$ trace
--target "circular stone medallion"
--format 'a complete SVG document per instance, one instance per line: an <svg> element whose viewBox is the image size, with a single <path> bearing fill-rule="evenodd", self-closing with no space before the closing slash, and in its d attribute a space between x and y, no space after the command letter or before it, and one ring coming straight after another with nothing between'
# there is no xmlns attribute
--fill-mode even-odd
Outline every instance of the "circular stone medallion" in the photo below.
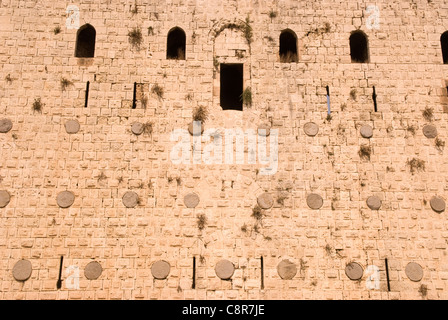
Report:
<svg viewBox="0 0 448 320"><path fill-rule="evenodd" d="M439 197L433 197L430 201L430 205L433 210L437 212L443 212L445 209L445 201Z"/></svg>
<svg viewBox="0 0 448 320"><path fill-rule="evenodd" d="M373 130L371 126L367 125L363 125L360 129L361 136L365 138L371 138L373 135Z"/></svg>
<svg viewBox="0 0 448 320"><path fill-rule="evenodd" d="M273 206L274 202L274 200L271 194L266 192L267 193L264 193L257 198L257 204L263 209L269 209Z"/></svg>
<svg viewBox="0 0 448 320"><path fill-rule="evenodd" d="M265 124L263 124L259 126L257 130L259 136L266 136L266 137L270 135L270 129L269 125Z"/></svg>
<svg viewBox="0 0 448 320"><path fill-rule="evenodd" d="M296 274L297 272L297 268L295 264L286 259L280 262L277 267L277 271L280 277L285 280L289 280L293 278Z"/></svg>
<svg viewBox="0 0 448 320"><path fill-rule="evenodd" d="M132 133L136 135L138 135L142 134L144 129L144 125L143 124L139 122L136 122L132 124L131 129Z"/></svg>
<svg viewBox="0 0 448 320"><path fill-rule="evenodd" d="M362 278L363 274L363 269L360 264L359 264L355 262L348 263L345 269L345 273L349 279L354 280L358 280Z"/></svg>
<svg viewBox="0 0 448 320"><path fill-rule="evenodd" d="M381 201L377 196L370 196L366 201L367 206L372 210L378 210L381 206L382 202Z"/></svg>
<svg viewBox="0 0 448 320"><path fill-rule="evenodd" d="M423 276L423 270L421 266L417 263L413 262L409 262L411 263L408 263L405 269L405 272L408 278L412 281L417 282L421 280Z"/></svg>
<svg viewBox="0 0 448 320"><path fill-rule="evenodd" d="M187 208L194 208L198 205L200 200L198 195L194 193L188 193L184 198L184 203Z"/></svg>
<svg viewBox="0 0 448 320"><path fill-rule="evenodd" d="M125 207L129 208L133 208L138 205L139 198L138 194L132 191L128 191L123 195L122 200L122 201Z"/></svg>
<svg viewBox="0 0 448 320"><path fill-rule="evenodd" d="M201 135L204 131L204 125L203 123L199 124L201 125L201 129L199 130L199 125L196 126L195 121L193 122L191 122L188 127L188 130L191 135L197 135L195 136ZM198 132L200 131L200 133Z"/></svg>
<svg viewBox="0 0 448 320"><path fill-rule="evenodd" d="M64 191L59 193L56 200L57 200L57 204L62 208L67 208L71 206L74 202L75 196L72 191Z"/></svg>
<svg viewBox="0 0 448 320"><path fill-rule="evenodd" d="M166 279L170 272L170 264L167 262L163 260L159 260L159 261L154 262L152 266L151 267L151 272L154 278L157 279L161 280Z"/></svg>
<svg viewBox="0 0 448 320"><path fill-rule="evenodd" d="M231 278L234 272L234 268L235 270L233 263L228 260L222 260L218 262L215 267L215 272L218 277L223 280L227 280Z"/></svg>
<svg viewBox="0 0 448 320"><path fill-rule="evenodd" d="M317 124L313 122L309 122L305 124L303 128L306 135L307 134L309 136L314 136L318 134L319 128Z"/></svg>
<svg viewBox="0 0 448 320"><path fill-rule="evenodd" d="M309 195L308 196L306 201L309 208L314 209L319 209L322 207L323 203L323 198L319 195L314 193Z"/></svg>
<svg viewBox="0 0 448 320"><path fill-rule="evenodd" d="M9 204L10 200L10 195L8 191L4 190L0 190L0 208L6 207Z"/></svg>
<svg viewBox="0 0 448 320"><path fill-rule="evenodd" d="M7 119L1 119L0 122L0 133L6 133L10 131L12 127L12 123L11 120Z"/></svg>
<svg viewBox="0 0 448 320"><path fill-rule="evenodd" d="M437 128L433 125L425 125L422 130L425 137L430 138L434 138L436 137L438 133L437 132Z"/></svg>
<svg viewBox="0 0 448 320"><path fill-rule="evenodd" d="M30 261L23 259L17 262L14 266L12 272L14 278L18 281L26 281L31 276L32 270L32 266Z"/></svg>
<svg viewBox="0 0 448 320"><path fill-rule="evenodd" d="M70 134L74 134L78 132L80 128L80 125L78 121L76 120L68 120L65 124L65 128L67 133Z"/></svg>
<svg viewBox="0 0 448 320"><path fill-rule="evenodd" d="M91 261L93 262L88 263L85 268L84 270L84 274L86 278L90 280L94 280L98 278L102 273L102 269L101 264L95 261Z"/></svg>

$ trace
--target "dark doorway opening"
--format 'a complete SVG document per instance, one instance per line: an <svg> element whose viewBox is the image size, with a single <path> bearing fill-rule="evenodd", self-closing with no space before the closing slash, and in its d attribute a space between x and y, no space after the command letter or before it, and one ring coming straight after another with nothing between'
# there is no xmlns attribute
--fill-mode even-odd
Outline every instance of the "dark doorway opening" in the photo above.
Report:
<svg viewBox="0 0 448 320"><path fill-rule="evenodd" d="M79 29L77 33L76 45L75 52L75 57L79 57L86 58L94 57L96 32L93 26L86 24Z"/></svg>
<svg viewBox="0 0 448 320"><path fill-rule="evenodd" d="M167 59L186 60L186 35L184 31L179 27L175 27L169 31L167 38Z"/></svg>
<svg viewBox="0 0 448 320"><path fill-rule="evenodd" d="M350 49L351 61L357 63L365 63L369 62L368 42L367 37L364 32L360 31L356 31L351 34L349 41L350 43Z"/></svg>
<svg viewBox="0 0 448 320"><path fill-rule="evenodd" d="M223 110L238 110L242 111L243 109L242 92L243 94L243 64L220 64L220 104Z"/></svg>
<svg viewBox="0 0 448 320"><path fill-rule="evenodd" d="M448 64L448 30L441 35L441 45L443 58L443 62L444 64Z"/></svg>
<svg viewBox="0 0 448 320"><path fill-rule="evenodd" d="M280 62L288 63L293 62L298 62L297 45L297 38L294 32L290 30L283 30L280 36L280 47L279 51L280 57Z"/></svg>

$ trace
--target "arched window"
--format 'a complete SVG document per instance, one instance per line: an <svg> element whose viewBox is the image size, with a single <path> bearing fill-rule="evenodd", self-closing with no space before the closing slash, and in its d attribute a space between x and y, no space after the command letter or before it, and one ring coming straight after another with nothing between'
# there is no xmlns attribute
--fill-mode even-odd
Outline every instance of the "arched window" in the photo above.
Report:
<svg viewBox="0 0 448 320"><path fill-rule="evenodd" d="M288 63L293 62L298 62L297 45L297 38L296 34L291 30L287 29L281 32L280 39L280 47L279 51L280 57L280 62Z"/></svg>
<svg viewBox="0 0 448 320"><path fill-rule="evenodd" d="M350 44L350 49L351 61L357 63L365 63L369 62L369 55L368 42L367 35L363 32L359 30L352 32L349 40Z"/></svg>
<svg viewBox="0 0 448 320"><path fill-rule="evenodd" d="M167 38L167 59L171 59L184 60L186 59L186 36L184 31L180 27L175 27L169 31Z"/></svg>
<svg viewBox="0 0 448 320"><path fill-rule="evenodd" d="M441 45L443 58L443 62L444 64L448 64L448 30L441 35Z"/></svg>
<svg viewBox="0 0 448 320"><path fill-rule="evenodd" d="M79 28L77 34L75 54L75 57L81 57L85 58L94 57L96 32L93 26L89 24L86 24Z"/></svg>

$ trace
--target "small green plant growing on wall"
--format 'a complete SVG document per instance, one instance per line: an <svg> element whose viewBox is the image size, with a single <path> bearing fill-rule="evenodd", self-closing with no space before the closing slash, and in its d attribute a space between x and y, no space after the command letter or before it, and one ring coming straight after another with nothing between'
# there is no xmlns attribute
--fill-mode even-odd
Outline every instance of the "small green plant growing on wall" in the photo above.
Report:
<svg viewBox="0 0 448 320"><path fill-rule="evenodd" d="M252 106L252 92L250 87L247 87L243 92L240 98L242 100L243 104L249 107Z"/></svg>
<svg viewBox="0 0 448 320"><path fill-rule="evenodd" d="M193 121L198 121L202 123L203 123L207 120L208 116L208 112L207 108L203 106L198 106L200 107L195 108L193 112Z"/></svg>
<svg viewBox="0 0 448 320"><path fill-rule="evenodd" d="M426 120L430 122L432 121L434 116L433 113L433 108L427 107L423 110L422 115L424 118Z"/></svg>
<svg viewBox="0 0 448 320"><path fill-rule="evenodd" d="M152 87L151 92L156 95L159 99L160 100L162 100L164 95L164 91L163 87L159 86L157 83Z"/></svg>
<svg viewBox="0 0 448 320"><path fill-rule="evenodd" d="M357 91L356 89L352 89L350 92L350 95L351 99L355 101L357 97Z"/></svg>
<svg viewBox="0 0 448 320"><path fill-rule="evenodd" d="M39 97L37 98L35 98L33 103L32 106L32 110L36 112L42 113L43 103L41 102L41 98Z"/></svg>
<svg viewBox="0 0 448 320"><path fill-rule="evenodd" d="M200 214L198 215L197 216L197 226L199 230L203 230L204 229L206 224L207 224L207 216L206 218L205 214Z"/></svg>
<svg viewBox="0 0 448 320"><path fill-rule="evenodd" d="M64 91L70 86L73 85L73 82L63 77L64 78L61 78L60 82L61 90Z"/></svg>
<svg viewBox="0 0 448 320"><path fill-rule="evenodd" d="M436 148L440 151L442 151L445 145L445 141L441 140L440 138L436 137L435 140L435 144Z"/></svg>
<svg viewBox="0 0 448 320"><path fill-rule="evenodd" d="M144 122L142 129L143 129L143 133L147 135L151 136L153 131L153 124L154 126L153 122L146 122L145 124Z"/></svg>
<svg viewBox="0 0 448 320"><path fill-rule="evenodd" d="M407 164L410 168L410 172L413 174L416 172L421 171L425 171L425 161L417 158L414 158L410 160L407 160Z"/></svg>
<svg viewBox="0 0 448 320"><path fill-rule="evenodd" d="M273 10L272 9L269 13L269 18L272 19L276 18L277 16L277 12Z"/></svg>
<svg viewBox="0 0 448 320"><path fill-rule="evenodd" d="M128 32L129 42L133 48L137 49L135 50L140 50L140 49L143 39L142 33L140 28L139 27L135 27L137 28L134 28Z"/></svg>
<svg viewBox="0 0 448 320"><path fill-rule="evenodd" d="M60 26L56 26L53 30L53 33L56 35L60 33L61 31L61 27Z"/></svg>
<svg viewBox="0 0 448 320"><path fill-rule="evenodd" d="M358 153L361 159L370 160L371 153L371 149L370 146L366 145L361 145Z"/></svg>
<svg viewBox="0 0 448 320"><path fill-rule="evenodd" d="M5 78L6 82L8 82L8 84L11 84L12 83L12 79L9 73Z"/></svg>

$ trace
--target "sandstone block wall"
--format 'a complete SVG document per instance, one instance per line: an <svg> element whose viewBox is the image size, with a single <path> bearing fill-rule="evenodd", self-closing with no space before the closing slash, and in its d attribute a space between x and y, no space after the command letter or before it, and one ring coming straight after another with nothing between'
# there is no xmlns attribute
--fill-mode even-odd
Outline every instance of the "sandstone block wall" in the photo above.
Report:
<svg viewBox="0 0 448 320"><path fill-rule="evenodd" d="M0 133L0 190L5 191L0 197L0 299L447 299L448 261L447 253L448 223L444 203L448 196L448 163L444 146L448 133L448 106L447 79L448 65L443 64L440 37L448 28L448 4L443 0L385 1L260 1L141 0L101 1L81 0L77 2L3 0L0 5L0 119L11 120L11 130ZM278 130L278 171L273 175L259 175L262 164L174 164L169 156L176 142L169 139L174 129L188 129L195 108L203 106L210 112L204 128L254 130L263 125ZM251 87L252 103L241 111L221 109L219 63L244 63L244 88ZM95 58L75 58L77 29L66 28L67 5L78 5L80 26L89 23L96 29ZM360 28L369 38L370 63L351 63L349 41L350 33ZM176 25L186 33L186 60L166 60L167 33ZM279 35L286 28L297 34L299 63L280 63ZM380 20L379 29L368 29L366 7L372 3L379 7ZM266 192L272 196L272 208L257 211L257 198ZM130 44L128 33L136 27L143 32L139 49ZM232 261L234 269L230 279L223 280L216 275L229 273L228 265L214 270L220 260ZM322 205L312 210L306 200L311 193L322 197ZM153 123L139 136L131 131L134 122ZM184 202L186 194L196 193L200 203L190 208ZM311 121L319 127L316 136L307 136L303 127ZM65 123L76 119L80 129L68 134ZM375 271L380 285L370 290L366 285ZM372 138L363 138L360 127L367 125L372 129ZM330 89L331 117L327 115L326 85ZM63 256L62 287L57 289L61 255ZM136 108L132 109L134 83L137 83ZM79 273L78 287L67 287L68 282L75 283L76 269ZM229 28L233 25L250 27L252 34L249 38L244 27ZM89 80L89 100L85 108L86 85ZM354 262L362 267L361 275L351 267ZM377 111L372 100L373 86L377 96ZM15 264L23 259L31 262L31 274L27 263ZM33 108L40 99L41 111ZM192 276L195 257L195 281Z"/></svg>

